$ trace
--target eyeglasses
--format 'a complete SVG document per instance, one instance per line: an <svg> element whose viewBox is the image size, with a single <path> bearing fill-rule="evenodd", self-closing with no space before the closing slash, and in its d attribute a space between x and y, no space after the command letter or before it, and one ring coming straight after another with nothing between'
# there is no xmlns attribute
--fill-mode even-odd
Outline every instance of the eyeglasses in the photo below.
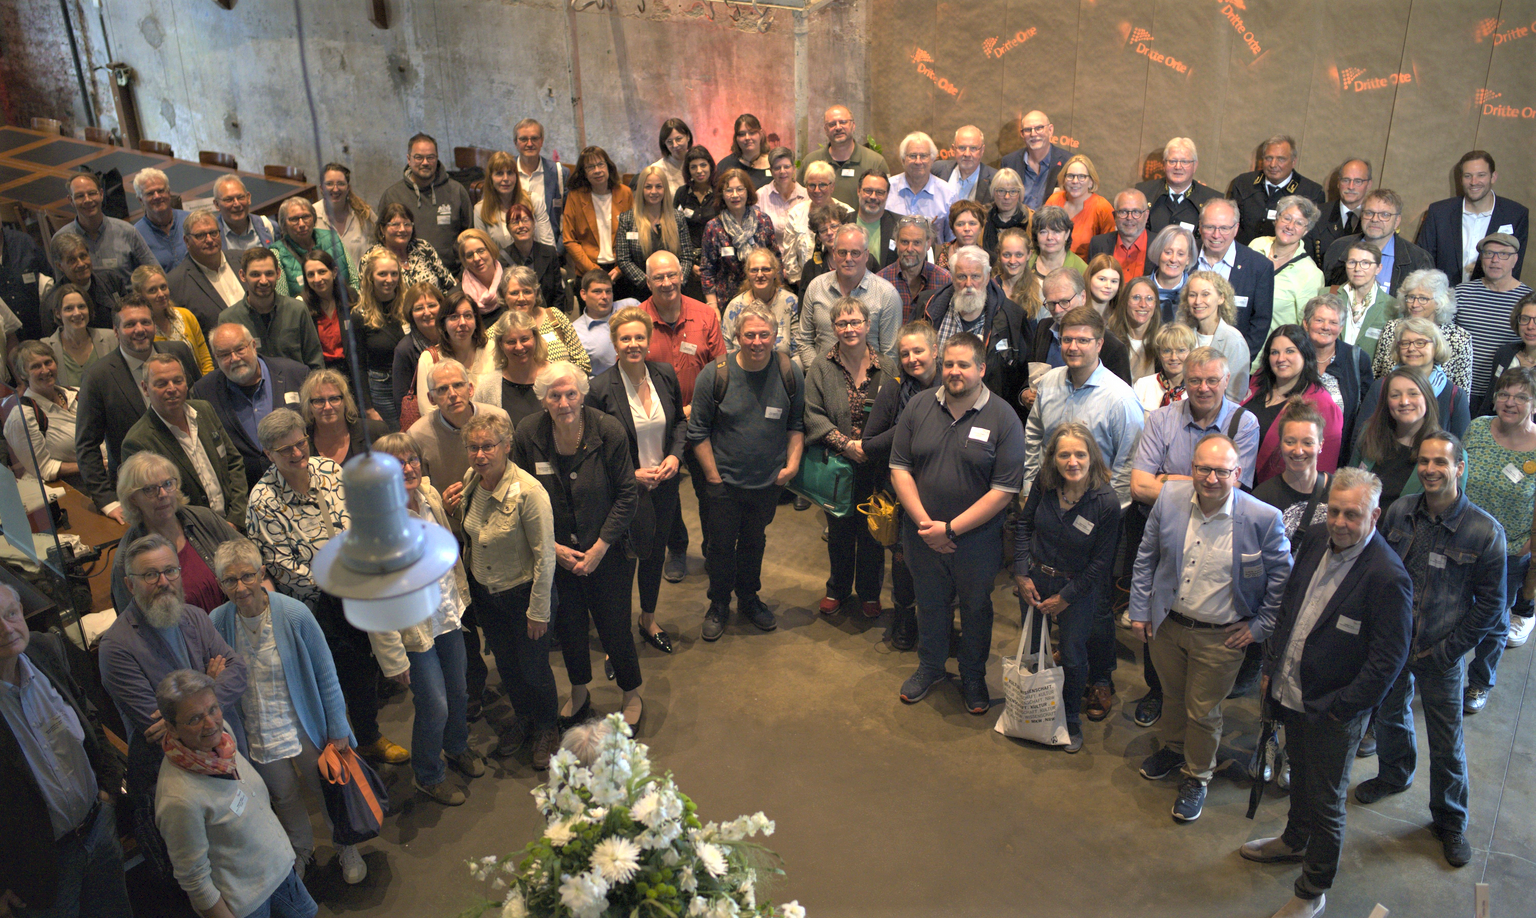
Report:
<svg viewBox="0 0 1536 918"><path fill-rule="evenodd" d="M1374 210L1362 210L1361 215L1364 219L1371 220L1379 220L1383 221L1392 219L1398 216L1398 212Z"/></svg>
<svg viewBox="0 0 1536 918"><path fill-rule="evenodd" d="M1192 470L1194 478L1209 478L1213 476L1218 480L1225 481L1229 479L1236 470L1231 468L1214 467L1204 466L1194 466Z"/></svg>
<svg viewBox="0 0 1536 918"><path fill-rule="evenodd" d="M398 456L394 457L405 467L420 467L422 463L421 457L416 455L404 456Z"/></svg>
<svg viewBox="0 0 1536 918"><path fill-rule="evenodd" d="M307 452L308 448L308 440L305 438L294 442L286 446L273 447L270 451L275 454L280 456L285 455L301 455Z"/></svg>
<svg viewBox="0 0 1536 918"><path fill-rule="evenodd" d="M1288 213L1278 218L1276 222L1278 225L1297 226L1304 226L1308 222L1305 217L1294 213Z"/></svg>
<svg viewBox="0 0 1536 918"><path fill-rule="evenodd" d="M436 153L431 154L410 154L408 158L410 162L421 163L436 161L438 157Z"/></svg>
<svg viewBox="0 0 1536 918"><path fill-rule="evenodd" d="M1377 267L1378 263L1372 260L1359 259L1349 260L1344 263L1347 269L1358 269L1370 267L1372 268Z"/></svg>
<svg viewBox="0 0 1536 918"><path fill-rule="evenodd" d="M1428 304L1435 301L1432 297L1420 294L1404 294L1402 298L1405 304L1419 305Z"/></svg>
<svg viewBox="0 0 1536 918"><path fill-rule="evenodd" d="M249 587L254 586L261 580L261 573L256 571L252 571L236 576L222 578L219 582L221 586L228 590L232 590L238 585L243 585Z"/></svg>
<svg viewBox="0 0 1536 918"><path fill-rule="evenodd" d="M151 570L138 573L128 573L127 576L132 576L146 584L151 584L157 582L163 577L170 582L180 581L183 569L179 566L158 570Z"/></svg>
<svg viewBox="0 0 1536 918"><path fill-rule="evenodd" d="M1075 294L1069 298L1054 300L1046 300L1042 303L1048 310L1055 311L1059 309L1063 309L1070 305L1078 296Z"/></svg>
<svg viewBox="0 0 1536 918"><path fill-rule="evenodd" d="M1085 347L1089 346L1098 340L1096 337L1064 336L1059 340L1063 346Z"/></svg>
<svg viewBox="0 0 1536 918"><path fill-rule="evenodd" d="M1529 404L1533 401L1532 396L1524 394L1502 391L1495 394L1495 400L1517 404Z"/></svg>
<svg viewBox="0 0 1536 918"><path fill-rule="evenodd" d="M1513 259L1517 256L1517 252L1508 251L1488 250L1485 249L1482 253L1483 257L1491 260L1502 261Z"/></svg>
<svg viewBox="0 0 1536 918"><path fill-rule="evenodd" d="M393 221L386 225L386 229L392 231L403 231L413 229L413 222Z"/></svg>
<svg viewBox="0 0 1536 918"><path fill-rule="evenodd" d="M805 185L808 191L816 191L828 189L832 187L832 183L822 181L824 182L807 182Z"/></svg>
<svg viewBox="0 0 1536 918"><path fill-rule="evenodd" d="M840 331L859 328L865 324L864 319L852 319L848 320L841 320L834 322L834 328Z"/></svg>
<svg viewBox="0 0 1536 918"><path fill-rule="evenodd" d="M154 498L163 493L173 493L178 489L179 483L175 478L169 478L160 482L148 484L137 489L136 493L147 498Z"/></svg>
<svg viewBox="0 0 1536 918"><path fill-rule="evenodd" d="M468 387L468 382L463 380L453 382L444 384L434 387L430 390L431 394L440 396L446 394L450 391L462 391Z"/></svg>
<svg viewBox="0 0 1536 918"><path fill-rule="evenodd" d="M1033 126L1021 126L1020 131L1021 134L1032 134L1046 132L1049 126L1050 125L1037 125Z"/></svg>
<svg viewBox="0 0 1536 918"><path fill-rule="evenodd" d="M1528 315L1522 314L1516 319L1519 326L1529 326L1536 325L1536 315Z"/></svg>
<svg viewBox="0 0 1536 918"><path fill-rule="evenodd" d="M221 233L216 229L197 232L188 232L186 235L193 240L202 241L218 237Z"/></svg>
<svg viewBox="0 0 1536 918"><path fill-rule="evenodd" d="M1180 168L1186 167L1194 165L1196 161L1188 159L1167 159L1164 164L1168 166Z"/></svg>
<svg viewBox="0 0 1536 918"><path fill-rule="evenodd" d="M488 454L492 453L501 445L506 441L502 440L496 440L488 443L465 443L465 450L470 455Z"/></svg>
<svg viewBox="0 0 1536 918"><path fill-rule="evenodd" d="M1118 218L1128 219L1148 213L1148 209L1124 209L1114 210L1113 215Z"/></svg>
<svg viewBox="0 0 1536 918"><path fill-rule="evenodd" d="M1085 174L1067 174L1062 177L1066 181L1087 181L1091 178Z"/></svg>
<svg viewBox="0 0 1536 918"><path fill-rule="evenodd" d="M1428 349L1432 342L1427 339L1412 339L1400 338L1398 343L1400 350L1420 352Z"/></svg>
<svg viewBox="0 0 1536 918"><path fill-rule="evenodd" d="M1201 224L1200 229L1202 233L1211 234L1209 233L1225 234L1235 231L1237 227L1236 223L1222 225L1210 224Z"/></svg>
<svg viewBox="0 0 1536 918"><path fill-rule="evenodd" d="M324 397L314 397L309 400L309 404L314 408L321 408L343 404L343 397L339 395L333 395Z"/></svg>
<svg viewBox="0 0 1536 918"><path fill-rule="evenodd" d="M1341 177L1337 181L1341 185L1355 186L1368 184L1371 180L1367 178Z"/></svg>

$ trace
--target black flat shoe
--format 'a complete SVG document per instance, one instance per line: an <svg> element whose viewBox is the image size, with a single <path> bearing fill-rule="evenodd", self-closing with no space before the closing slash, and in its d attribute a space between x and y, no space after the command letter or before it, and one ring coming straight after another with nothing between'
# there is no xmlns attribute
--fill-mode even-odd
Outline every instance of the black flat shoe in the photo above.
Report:
<svg viewBox="0 0 1536 918"><path fill-rule="evenodd" d="M559 717L559 726L561 732L591 719L592 713L592 705L590 693L581 708L568 717L563 715Z"/></svg>
<svg viewBox="0 0 1536 918"><path fill-rule="evenodd" d="M649 645L664 653L671 654L674 650L670 637L664 629L654 634L647 632L642 628L639 632L641 638Z"/></svg>
<svg viewBox="0 0 1536 918"><path fill-rule="evenodd" d="M605 676L608 681L614 681L615 677L615 670L611 658L605 656L604 663L604 670Z"/></svg>

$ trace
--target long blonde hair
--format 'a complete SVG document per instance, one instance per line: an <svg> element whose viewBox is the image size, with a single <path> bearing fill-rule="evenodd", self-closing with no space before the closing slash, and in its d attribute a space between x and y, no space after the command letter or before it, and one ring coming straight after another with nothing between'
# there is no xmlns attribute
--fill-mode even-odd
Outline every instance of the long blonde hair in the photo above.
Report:
<svg viewBox="0 0 1536 918"><path fill-rule="evenodd" d="M642 255L647 258L652 254L652 242L655 226L659 224L662 238L662 245L673 254L680 255L680 242L677 229L672 193L664 169L659 165L654 164L643 168L636 178L632 214ZM647 215L643 189L647 178L654 175L661 178L663 190L661 218L653 220Z"/></svg>
<svg viewBox="0 0 1536 918"><path fill-rule="evenodd" d="M479 212L482 222L489 226L504 222L508 208L515 203L522 204L532 209L531 201L524 186L513 156L505 151L497 151L491 155L485 168L482 196ZM509 199L504 199L495 187L492 177L499 170L510 170L514 177L515 183L513 192Z"/></svg>
<svg viewBox="0 0 1536 918"><path fill-rule="evenodd" d="M361 267L361 282L359 286L359 300L355 310L364 327L371 330L382 329L389 320L377 299L373 287L373 268L380 261L386 259L395 261L400 267L400 259L383 246L376 246L365 255ZM397 285L396 301L400 300L400 291Z"/></svg>

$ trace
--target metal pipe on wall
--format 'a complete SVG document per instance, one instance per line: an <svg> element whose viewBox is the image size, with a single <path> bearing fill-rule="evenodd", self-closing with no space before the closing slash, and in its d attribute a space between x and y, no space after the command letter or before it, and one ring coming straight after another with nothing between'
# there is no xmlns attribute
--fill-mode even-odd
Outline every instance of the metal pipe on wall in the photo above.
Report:
<svg viewBox="0 0 1536 918"><path fill-rule="evenodd" d="M90 127L98 126L94 107L88 89L80 52L68 6L68 0L59 0L60 9L64 20L65 31L69 45L87 122Z"/></svg>

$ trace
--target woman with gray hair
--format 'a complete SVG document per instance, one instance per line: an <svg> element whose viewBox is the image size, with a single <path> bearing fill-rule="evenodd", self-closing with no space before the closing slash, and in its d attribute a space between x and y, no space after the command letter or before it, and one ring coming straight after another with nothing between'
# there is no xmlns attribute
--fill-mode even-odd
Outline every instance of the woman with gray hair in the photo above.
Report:
<svg viewBox="0 0 1536 918"><path fill-rule="evenodd" d="M1418 316L1429 320L1437 326L1450 350L1450 356L1442 362L1448 378L1464 390L1470 391L1472 382L1473 344L1470 334L1455 323L1455 301L1445 274L1435 269L1423 269L1410 273L1400 285L1394 309L1389 310L1388 321L1382 330L1372 362L1373 374L1380 380L1400 361L1396 341L1403 319Z"/></svg>
<svg viewBox="0 0 1536 918"><path fill-rule="evenodd" d="M222 543L215 554L214 570L227 601L210 611L210 620L225 642L245 659L248 676L240 707L250 760L268 788L272 806L295 853L294 865L301 878L313 860L314 836L301 787L307 787L312 800L323 800L316 763L323 747L349 748L355 744L331 652L315 617L303 603L273 591L264 573L260 551L252 541L241 538ZM366 877L366 866L354 845L341 845L339 858L345 880L352 885Z"/></svg>
<svg viewBox="0 0 1536 918"><path fill-rule="evenodd" d="M1175 322L1178 306L1192 266L1195 262L1197 247L1193 233L1181 225L1171 223L1158 232L1148 245L1145 263L1150 270L1147 276L1151 279L1158 295L1163 323Z"/></svg>
<svg viewBox="0 0 1536 918"><path fill-rule="evenodd" d="M214 573L215 553L220 545L241 537L241 533L222 517L206 507L189 505L180 488L180 477L174 463L157 453L144 451L131 456L120 465L117 481L117 496L123 510L127 529L114 556L110 581L114 607L125 609L133 598L125 580L127 547L151 533L163 536L175 549L182 572L182 583L188 604L208 611L225 601Z"/></svg>
<svg viewBox="0 0 1536 918"><path fill-rule="evenodd" d="M59 366L53 350L47 343L26 340L11 354L19 394L6 401L12 406L4 422L4 436L11 454L13 467L19 463L35 479L43 481L67 481L80 490L85 490L75 453L75 435L78 389L59 384Z"/></svg>
<svg viewBox="0 0 1536 918"><path fill-rule="evenodd" d="M504 270L501 294L509 311L526 313L533 319L539 336L544 340L549 360L566 360L578 365L586 373L590 373L590 358L569 319L564 313L548 307L544 302L538 284L538 278L531 268L514 267Z"/></svg>
<svg viewBox="0 0 1536 918"><path fill-rule="evenodd" d="M1031 226L1032 212L1023 203L1024 186L1022 180L1016 171L1010 168L1001 168L992 177L990 188L992 198L983 228L982 247L990 253L997 253L1001 231L1011 228L1019 228L1032 237Z"/></svg>
<svg viewBox="0 0 1536 918"><path fill-rule="evenodd" d="M237 749L235 739L227 732L212 678L192 670L174 670L156 687L156 703L167 726L155 796L155 822L164 840L177 880L197 911L208 918L267 916L274 918L311 918L319 911L295 870L295 852L271 806L268 789L260 774Z"/></svg>
<svg viewBox="0 0 1536 918"><path fill-rule="evenodd" d="M549 494L555 530L555 591L558 607L554 621L571 686L571 697L561 714L566 725L586 720L593 711L587 686L592 680L588 635L594 623L623 697L621 709L627 723L634 727L642 716L641 673L631 628L631 599L636 563L630 552L652 543L655 526L654 512L646 500L641 532L630 532L641 502L626 431L616 418L583 404L590 387L586 375L570 363L556 360L539 373L533 389L546 410L519 423L514 438L512 456L517 465L536 478Z"/></svg>
<svg viewBox="0 0 1536 918"><path fill-rule="evenodd" d="M1441 427L1460 437L1464 436L1470 421L1469 392L1449 378L1446 365L1451 356L1451 350L1439 327L1421 315L1396 320L1392 345L1397 358L1394 366L1415 367L1428 381L1437 405ZM1382 393L1383 379L1377 379L1370 387L1360 406L1359 417L1369 417Z"/></svg>
<svg viewBox="0 0 1536 918"><path fill-rule="evenodd" d="M1274 208L1274 235L1258 237L1249 242L1249 247L1271 259L1274 272L1274 292L1271 331L1288 324L1301 325L1303 320L1303 307L1311 297L1327 286L1323 273L1306 251L1305 238L1321 217L1321 212L1315 203L1300 195L1289 195L1278 200Z"/></svg>

